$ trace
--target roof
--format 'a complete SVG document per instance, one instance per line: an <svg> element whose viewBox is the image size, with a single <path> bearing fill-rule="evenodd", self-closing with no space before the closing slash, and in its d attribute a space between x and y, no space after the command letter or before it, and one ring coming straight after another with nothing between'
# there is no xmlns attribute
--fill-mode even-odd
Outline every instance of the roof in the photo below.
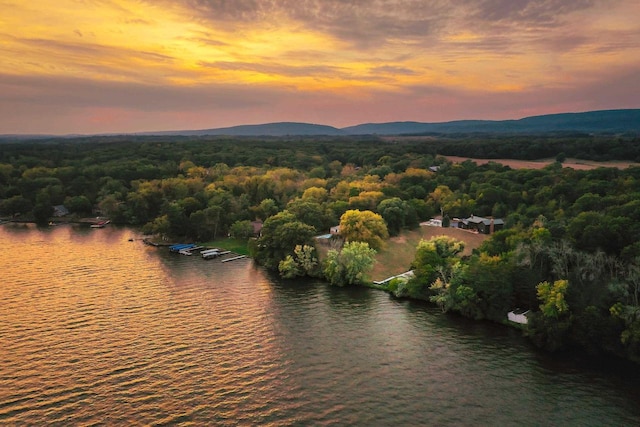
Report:
<svg viewBox="0 0 640 427"><path fill-rule="evenodd" d="M64 216L69 214L71 212L63 205L58 205L54 206L54 209L56 216Z"/></svg>
<svg viewBox="0 0 640 427"><path fill-rule="evenodd" d="M466 224L471 223L478 224L482 223L486 225L490 225L492 220L493 220L494 225L504 225L504 221L502 219L498 219L486 218L472 215L472 216L461 221Z"/></svg>
<svg viewBox="0 0 640 427"><path fill-rule="evenodd" d="M333 235L331 234L323 234L325 235L321 235L314 237L317 239L329 239L333 237Z"/></svg>
<svg viewBox="0 0 640 427"><path fill-rule="evenodd" d="M261 221L252 221L251 224L253 228L253 232L258 235L261 231L263 227L263 222Z"/></svg>

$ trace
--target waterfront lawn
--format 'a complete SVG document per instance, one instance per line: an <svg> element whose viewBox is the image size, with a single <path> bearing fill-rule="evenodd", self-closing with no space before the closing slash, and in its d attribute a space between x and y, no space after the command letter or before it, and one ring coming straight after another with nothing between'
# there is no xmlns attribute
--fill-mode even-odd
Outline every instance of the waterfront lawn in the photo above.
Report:
<svg viewBox="0 0 640 427"><path fill-rule="evenodd" d="M470 255L473 249L479 247L481 243L489 237L488 235L474 233L464 230L456 228L448 228L425 226L421 226L417 229L408 231L404 231L398 236L388 239L384 248L377 253L376 258L376 262L373 269L370 274L371 280L376 281L384 280L389 277L403 273L409 270L411 262L414 260L417 246L421 239L427 240L433 237L442 235L452 237L465 243L465 249L462 256Z"/></svg>
<svg viewBox="0 0 640 427"><path fill-rule="evenodd" d="M236 253L240 255L249 255L248 244L248 239L243 239L223 238L201 244L207 247L211 247L218 248L230 251Z"/></svg>

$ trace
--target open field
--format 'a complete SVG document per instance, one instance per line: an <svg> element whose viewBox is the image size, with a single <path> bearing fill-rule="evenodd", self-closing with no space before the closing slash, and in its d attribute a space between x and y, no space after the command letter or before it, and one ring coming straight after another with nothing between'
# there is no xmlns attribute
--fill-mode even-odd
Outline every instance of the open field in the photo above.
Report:
<svg viewBox="0 0 640 427"><path fill-rule="evenodd" d="M455 163L459 163L470 160L479 165L486 164L490 162L498 163L516 169L541 169L555 162L555 159L544 159L532 161L511 159L480 159L455 156L441 156ZM599 162L569 158L563 162L563 167L567 167L579 170L588 170L595 169L599 167L611 167L620 169L624 169L633 166L640 166L640 163L620 161Z"/></svg>
<svg viewBox="0 0 640 427"><path fill-rule="evenodd" d="M440 236L448 236L465 242L465 249L462 255L470 255L473 249L479 247L481 243L489 237L489 235L479 234L456 228L447 228L427 226L422 226L418 229L404 232L400 235L392 238L388 240L385 248L376 255L376 263L370 275L372 280L377 281L407 271L415 256L416 247L421 239L427 240L433 237Z"/></svg>

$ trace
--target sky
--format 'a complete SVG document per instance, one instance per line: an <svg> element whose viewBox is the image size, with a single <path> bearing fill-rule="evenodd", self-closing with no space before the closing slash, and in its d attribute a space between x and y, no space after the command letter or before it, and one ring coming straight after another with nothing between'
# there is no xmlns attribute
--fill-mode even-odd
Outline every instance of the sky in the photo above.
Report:
<svg viewBox="0 0 640 427"><path fill-rule="evenodd" d="M213 128L285 121L314 123L342 127L363 123L399 121L439 122L464 119L514 119L540 114L640 107L640 0L139 0L0 0L0 134L89 134Z"/></svg>

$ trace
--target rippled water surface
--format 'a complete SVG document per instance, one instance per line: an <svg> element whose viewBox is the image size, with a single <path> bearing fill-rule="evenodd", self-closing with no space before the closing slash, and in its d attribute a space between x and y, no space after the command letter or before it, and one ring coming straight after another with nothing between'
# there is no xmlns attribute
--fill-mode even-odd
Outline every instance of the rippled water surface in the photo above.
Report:
<svg viewBox="0 0 640 427"><path fill-rule="evenodd" d="M532 349L518 333L496 325L470 322L441 314L426 305L394 300L380 290L332 288L321 282L281 282L246 260L224 263L171 254L166 249L144 246L131 230L114 228L94 229L65 226L43 229L27 226L0 225L1 262L0 313L0 425L488 425L603 426L640 425L640 375L565 359L553 359Z"/></svg>

